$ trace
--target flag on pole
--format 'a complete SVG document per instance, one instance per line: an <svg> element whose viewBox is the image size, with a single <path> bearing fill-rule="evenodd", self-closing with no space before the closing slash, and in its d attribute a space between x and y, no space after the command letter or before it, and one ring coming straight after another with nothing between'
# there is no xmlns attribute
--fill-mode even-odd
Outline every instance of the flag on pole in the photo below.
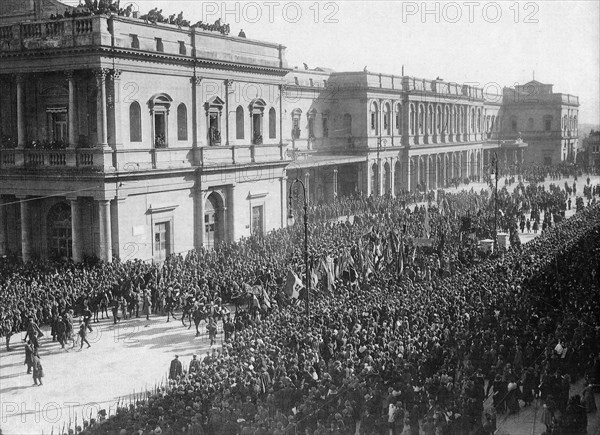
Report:
<svg viewBox="0 0 600 435"><path fill-rule="evenodd" d="M296 299L299 297L299 291L303 286L302 282L298 276L292 271L288 269L288 273L286 281L285 289L285 293L290 297Z"/></svg>
<svg viewBox="0 0 600 435"><path fill-rule="evenodd" d="M265 288L263 286L262 293L264 304L265 306L270 309L271 307L271 303L270 298Z"/></svg>

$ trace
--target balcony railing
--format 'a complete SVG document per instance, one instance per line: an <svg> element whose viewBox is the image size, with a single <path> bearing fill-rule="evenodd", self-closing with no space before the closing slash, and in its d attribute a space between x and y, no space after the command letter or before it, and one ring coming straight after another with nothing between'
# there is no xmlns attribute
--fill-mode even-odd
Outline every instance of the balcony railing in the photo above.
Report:
<svg viewBox="0 0 600 435"><path fill-rule="evenodd" d="M81 17L58 20L20 23L9 25L0 26L0 51L15 51L59 46L66 47L90 45L96 43L110 43L110 35L107 30L106 17L102 16L94 16L92 17ZM100 38L94 38L95 34Z"/></svg>
<svg viewBox="0 0 600 435"><path fill-rule="evenodd" d="M64 149L60 150L28 149L0 149L0 169L4 170L8 169L25 168L29 169L50 168L91 168L98 170L104 167L104 160L103 156L104 152L102 149Z"/></svg>

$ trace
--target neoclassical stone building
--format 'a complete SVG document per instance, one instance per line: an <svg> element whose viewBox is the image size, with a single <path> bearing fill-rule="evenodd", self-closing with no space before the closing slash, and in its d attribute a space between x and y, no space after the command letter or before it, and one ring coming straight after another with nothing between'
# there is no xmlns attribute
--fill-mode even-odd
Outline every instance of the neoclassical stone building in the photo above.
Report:
<svg viewBox="0 0 600 435"><path fill-rule="evenodd" d="M55 0L30 0L0 4L0 255L15 253L25 260L52 257L81 260L87 256L109 261L115 258L159 261L170 255L264 233L286 225L288 185L296 176L305 182L312 202L329 201L341 194L394 195L401 191L440 189L456 179L481 180L495 154L504 170L531 161L553 163L570 159L576 144L578 98L540 88L544 100L537 103L515 99L525 91L519 87L491 95L476 87L442 81L367 72L338 72L325 68L301 70L288 68L282 45L167 24L152 24L139 19L104 15L50 20L50 15L64 6Z"/></svg>
<svg viewBox="0 0 600 435"><path fill-rule="evenodd" d="M285 166L289 163L282 135L282 83L287 72L284 46L166 24L154 25L138 19L101 15L54 20L42 16L33 21L17 21L0 25L0 131L0 254L17 253L25 260L49 257L71 257L77 262L90 255L109 262L113 257L161 260L171 253L187 251L280 228L285 223Z"/></svg>

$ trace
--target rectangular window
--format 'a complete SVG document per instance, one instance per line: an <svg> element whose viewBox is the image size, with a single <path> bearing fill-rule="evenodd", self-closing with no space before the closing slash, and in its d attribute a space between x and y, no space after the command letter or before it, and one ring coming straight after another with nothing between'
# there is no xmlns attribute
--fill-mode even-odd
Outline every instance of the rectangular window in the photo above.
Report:
<svg viewBox="0 0 600 435"><path fill-rule="evenodd" d="M164 50L164 48L162 38L155 38L156 44L156 50L159 52L163 52Z"/></svg>
<svg viewBox="0 0 600 435"><path fill-rule="evenodd" d="M308 119L308 128L309 138L313 138L315 137L314 132L314 117L313 119L312 117Z"/></svg>
<svg viewBox="0 0 600 435"><path fill-rule="evenodd" d="M186 46L184 41L179 41L179 54L182 55L186 55L187 53Z"/></svg>
<svg viewBox="0 0 600 435"><path fill-rule="evenodd" d="M329 136L329 132L328 119L327 117L323 117L323 137L327 138Z"/></svg>
<svg viewBox="0 0 600 435"><path fill-rule="evenodd" d="M311 87L314 86L313 79L311 79L313 78L309 79L309 83Z"/></svg>
<svg viewBox="0 0 600 435"><path fill-rule="evenodd" d="M511 126L512 132L517 132L517 122L516 120L512 120L511 122Z"/></svg>
<svg viewBox="0 0 600 435"><path fill-rule="evenodd" d="M551 119L545 119L544 121L545 127L545 131L551 131Z"/></svg>
<svg viewBox="0 0 600 435"><path fill-rule="evenodd" d="M155 136L155 148L162 148L167 146L166 123L166 113L159 112L154 114Z"/></svg>
<svg viewBox="0 0 600 435"><path fill-rule="evenodd" d="M264 227L263 223L264 219L264 206L256 206L252 207L252 235L255 236L262 237L264 234Z"/></svg>
<svg viewBox="0 0 600 435"><path fill-rule="evenodd" d="M155 224L154 233L154 259L160 261L164 261L170 253L170 222L164 222Z"/></svg>
<svg viewBox="0 0 600 435"><path fill-rule="evenodd" d="M130 34L131 42L131 48L138 49L140 48L140 45L138 37L136 34Z"/></svg>
<svg viewBox="0 0 600 435"><path fill-rule="evenodd" d="M299 139L300 137L300 130L299 121L300 121L298 117L294 117L296 118L293 118L293 129L292 133L293 139Z"/></svg>
<svg viewBox="0 0 600 435"><path fill-rule="evenodd" d="M68 137L67 130L68 132L67 114L65 111L60 113L52 113L53 140L57 142L68 142Z"/></svg>

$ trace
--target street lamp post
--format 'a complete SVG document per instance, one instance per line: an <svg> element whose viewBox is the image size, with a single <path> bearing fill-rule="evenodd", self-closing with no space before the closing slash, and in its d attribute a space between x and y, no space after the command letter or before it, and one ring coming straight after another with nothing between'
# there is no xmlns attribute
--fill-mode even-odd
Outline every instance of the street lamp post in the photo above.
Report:
<svg viewBox="0 0 600 435"><path fill-rule="evenodd" d="M497 226L498 204L498 159L497 154L494 150L493 155L493 160L492 165L494 166L495 180L494 203L495 203L494 220L494 253L498 252L497 251Z"/></svg>
<svg viewBox="0 0 600 435"><path fill-rule="evenodd" d="M302 187L304 198L304 248L305 276L306 284L305 284L307 291L305 305L307 320L310 324L310 307L309 302L311 287L311 283L309 271L308 256L308 200L305 185L298 177L291 182L289 190L289 201L288 224L290 226L294 225L294 219L292 205L292 191L294 184L299 183Z"/></svg>

